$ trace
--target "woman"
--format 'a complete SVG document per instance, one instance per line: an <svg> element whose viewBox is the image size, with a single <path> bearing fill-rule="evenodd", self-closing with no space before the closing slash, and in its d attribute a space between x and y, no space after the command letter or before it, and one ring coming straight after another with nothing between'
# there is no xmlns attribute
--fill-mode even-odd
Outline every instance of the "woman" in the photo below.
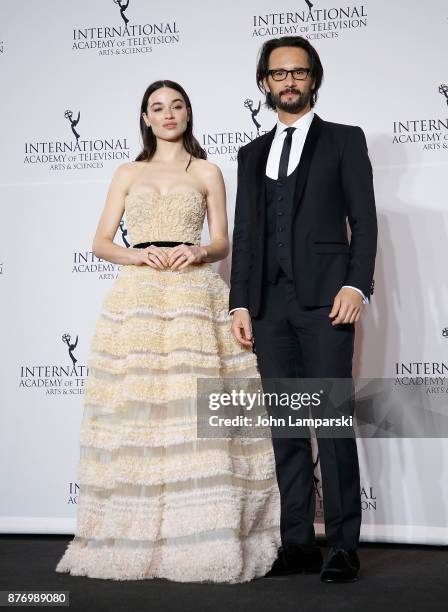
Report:
<svg viewBox="0 0 448 612"><path fill-rule="evenodd" d="M196 377L258 378L256 357L250 348L241 347L231 334L227 286L210 264L226 257L229 251L224 182L219 168L205 160L205 153L193 135L193 116L189 98L181 86L171 81L158 81L149 86L142 99L140 123L144 147L136 161L121 165L114 174L92 246L96 256L124 266L105 299L93 340L81 433L81 454L77 477L80 485L76 533L55 571L120 580L158 577L178 581L244 582L268 573L279 547L279 498L271 440L267 438L206 439L197 437ZM131 249L112 243L125 211ZM199 245L206 212L211 238L210 245Z"/></svg>

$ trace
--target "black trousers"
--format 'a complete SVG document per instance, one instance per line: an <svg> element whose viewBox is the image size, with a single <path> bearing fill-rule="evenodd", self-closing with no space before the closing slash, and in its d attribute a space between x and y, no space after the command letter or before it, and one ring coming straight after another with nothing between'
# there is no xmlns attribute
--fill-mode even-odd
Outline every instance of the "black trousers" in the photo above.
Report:
<svg viewBox="0 0 448 612"><path fill-rule="evenodd" d="M264 282L261 308L258 316L252 319L254 347L263 384L263 378L351 378L354 343L354 324L344 324L333 326L328 316L332 306L309 308L300 306L295 295L293 283L282 273L276 284ZM326 539L329 545L353 550L358 546L361 521L360 482L356 438L331 438L317 437L321 469ZM314 472L310 439L305 437L299 438L274 438L273 442L277 476L281 499L281 535L283 544L298 544L307 545L315 543L314 521L315 507Z"/></svg>

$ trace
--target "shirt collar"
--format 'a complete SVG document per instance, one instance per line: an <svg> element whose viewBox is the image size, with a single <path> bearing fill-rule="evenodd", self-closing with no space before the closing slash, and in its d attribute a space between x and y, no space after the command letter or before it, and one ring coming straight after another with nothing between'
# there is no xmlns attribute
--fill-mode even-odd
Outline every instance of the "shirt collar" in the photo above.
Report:
<svg viewBox="0 0 448 612"><path fill-rule="evenodd" d="M294 123L289 126L283 123L279 120L277 120L275 138L279 137L284 131L288 127L293 127L299 130L306 132L309 128L313 119L314 115L314 111L310 110L305 114L298 119Z"/></svg>

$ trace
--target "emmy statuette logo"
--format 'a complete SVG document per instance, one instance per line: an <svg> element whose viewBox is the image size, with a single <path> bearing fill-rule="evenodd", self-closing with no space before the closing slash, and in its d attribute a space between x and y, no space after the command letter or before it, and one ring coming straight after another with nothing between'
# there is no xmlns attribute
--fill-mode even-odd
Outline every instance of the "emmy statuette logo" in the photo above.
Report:
<svg viewBox="0 0 448 612"><path fill-rule="evenodd" d="M260 134L260 132L261 124L257 121L256 117L258 114L260 110L261 106L261 101L259 101L258 106L257 108L254 108L253 104L254 104L252 100L248 98L244 102L244 107L248 109L249 110L251 114L251 118L256 128L257 132L257 138Z"/></svg>
<svg viewBox="0 0 448 612"><path fill-rule="evenodd" d="M438 91L439 93L445 97L446 104L448 105L448 85L443 83L439 86Z"/></svg>
<svg viewBox="0 0 448 612"><path fill-rule="evenodd" d="M126 17L125 12L127 9L129 5L129 0L127 0L126 4L124 5L122 4L122 0L114 0L114 3L118 5L120 10L120 14L126 27L130 20Z"/></svg>
<svg viewBox="0 0 448 612"><path fill-rule="evenodd" d="M64 116L70 123L72 132L75 137L77 142L79 141L80 135L75 128L79 122L80 118L80 113L78 110L78 117L75 119L73 119L73 112L69 109L65 111Z"/></svg>
<svg viewBox="0 0 448 612"><path fill-rule="evenodd" d="M74 367L77 362L77 360L73 353L73 352L76 347L78 343L78 336L76 336L76 340L73 344L71 341L71 337L70 334L66 333L62 335L62 341L67 344L69 356L72 361Z"/></svg>
<svg viewBox="0 0 448 612"><path fill-rule="evenodd" d="M128 248L130 247L130 244L127 239L128 231L126 227L125 228L125 223L123 219L119 222L119 226L121 233L121 237L123 242L127 249Z"/></svg>

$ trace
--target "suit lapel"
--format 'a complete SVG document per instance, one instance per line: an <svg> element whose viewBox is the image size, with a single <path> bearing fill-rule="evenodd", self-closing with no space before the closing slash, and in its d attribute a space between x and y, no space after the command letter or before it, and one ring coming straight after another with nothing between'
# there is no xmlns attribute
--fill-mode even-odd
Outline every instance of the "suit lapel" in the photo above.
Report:
<svg viewBox="0 0 448 612"><path fill-rule="evenodd" d="M322 119L316 114L315 114L308 131L304 144L299 165L296 179L294 203L293 208L293 215L300 203L307 181L310 169L310 167L323 123Z"/></svg>
<svg viewBox="0 0 448 612"><path fill-rule="evenodd" d="M255 164L255 174L254 178L255 190L255 203L259 219L263 219L264 217L265 202L266 198L265 187L266 179L265 181L266 167L270 149L276 130L276 126L271 131L267 133L257 153Z"/></svg>

